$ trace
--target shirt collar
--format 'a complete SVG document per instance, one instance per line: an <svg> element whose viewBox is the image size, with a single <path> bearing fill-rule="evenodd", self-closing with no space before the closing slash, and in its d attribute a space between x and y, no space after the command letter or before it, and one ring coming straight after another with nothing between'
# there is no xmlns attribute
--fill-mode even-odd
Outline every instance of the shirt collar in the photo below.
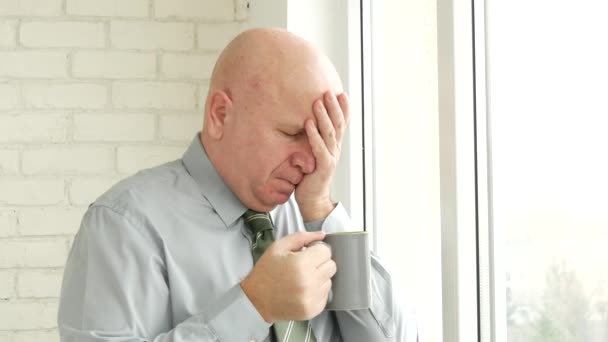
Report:
<svg viewBox="0 0 608 342"><path fill-rule="evenodd" d="M196 182L202 195L206 198L218 214L226 226L229 227L244 214L247 209L229 187L225 183L209 159L200 139L200 133L197 133L189 147L184 154L182 158L183 164L190 175Z"/></svg>

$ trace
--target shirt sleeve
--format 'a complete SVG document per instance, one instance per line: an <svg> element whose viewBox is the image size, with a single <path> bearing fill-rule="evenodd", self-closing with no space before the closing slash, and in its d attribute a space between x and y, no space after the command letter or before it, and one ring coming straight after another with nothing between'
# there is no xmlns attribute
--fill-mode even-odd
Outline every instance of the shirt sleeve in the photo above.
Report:
<svg viewBox="0 0 608 342"><path fill-rule="evenodd" d="M379 258L372 252L371 258L372 302L370 309L345 311L334 311L343 341L362 342L370 341L383 342L417 342L417 329L414 315L405 302L394 290L390 274L382 264ZM323 220L304 223L307 231L315 231L322 230L329 233L352 230L350 219L343 205L339 202L333 211Z"/></svg>
<svg viewBox="0 0 608 342"><path fill-rule="evenodd" d="M170 293L164 259L162 239L134 219L105 206L94 206L85 214L80 230L76 236L65 269L58 316L58 325L62 342L93 342L110 341L131 342L138 341L171 342L202 341L261 341L268 335L270 325L264 321L237 283L223 295L200 312L173 327ZM238 329L234 329L234 322L238 322Z"/></svg>

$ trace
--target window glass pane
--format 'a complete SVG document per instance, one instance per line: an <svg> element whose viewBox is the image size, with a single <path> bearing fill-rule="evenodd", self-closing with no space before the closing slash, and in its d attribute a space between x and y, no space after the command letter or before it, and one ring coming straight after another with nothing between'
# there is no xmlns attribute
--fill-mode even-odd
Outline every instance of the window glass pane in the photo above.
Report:
<svg viewBox="0 0 608 342"><path fill-rule="evenodd" d="M434 24L436 16L434 7L422 2L392 1L372 1L372 77L366 82L372 82L373 125L366 127L366 132L373 132L373 144L365 146L367 151L373 150L375 181L370 185L374 194L375 222L377 252L389 269L398 296L405 299L415 308L421 341L440 341L442 337L441 314L441 246L439 200L439 161L438 134L436 33Z"/></svg>
<svg viewBox="0 0 608 342"><path fill-rule="evenodd" d="M502 232L505 251L508 341L558 342L563 341L608 342L608 194L608 22L608 2L599 0L561 1L488 0L486 4L487 19L488 89L492 158L494 227Z"/></svg>

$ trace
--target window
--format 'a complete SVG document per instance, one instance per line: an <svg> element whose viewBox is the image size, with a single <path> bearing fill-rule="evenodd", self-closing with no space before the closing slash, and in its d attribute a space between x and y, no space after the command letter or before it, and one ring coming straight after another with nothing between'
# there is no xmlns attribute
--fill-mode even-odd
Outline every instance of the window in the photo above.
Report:
<svg viewBox="0 0 608 342"><path fill-rule="evenodd" d="M608 25L605 19L608 8L607 2L588 0L573 3L549 1L505 1L489 0L485 2L486 20L486 53L488 132L490 136L493 222L493 229L502 239L494 242L500 252L502 269L496 269L496 277L504 278L504 289L496 288L496 296L504 296L504 322L495 322L506 325L508 342L580 341L595 342L608 340L608 271L606 267L608 236L608 134L608 104L605 99L608 92L608 47L605 43ZM484 51L477 50L475 55L483 57Z"/></svg>
<svg viewBox="0 0 608 342"><path fill-rule="evenodd" d="M442 337L441 325L442 309L441 236L439 189L439 160L438 137L436 21L435 7L427 4L403 1L362 1L364 35L364 92L366 101L364 122L366 193L366 228L375 232L375 250L389 268L397 289L415 309L421 341L440 341Z"/></svg>
<svg viewBox="0 0 608 342"><path fill-rule="evenodd" d="M373 2L371 6L371 92L373 121L366 124L366 141L373 144L373 176L371 182L374 207L372 227L376 233L377 252L391 263L400 265L397 274L409 293L415 293L422 339L430 340L464 341L604 341L608 340L608 273L601 263L607 257L608 227L608 160L605 150L608 145L608 106L604 99L608 91L608 50L604 42L608 27L603 17L608 9L603 2L587 0L575 6L547 1L535 2L463 1L439 2L436 7L408 2Z"/></svg>

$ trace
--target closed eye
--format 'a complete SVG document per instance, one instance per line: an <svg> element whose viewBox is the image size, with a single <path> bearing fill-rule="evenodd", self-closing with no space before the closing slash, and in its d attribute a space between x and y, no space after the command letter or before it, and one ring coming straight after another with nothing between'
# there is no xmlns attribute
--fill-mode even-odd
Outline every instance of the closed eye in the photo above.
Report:
<svg viewBox="0 0 608 342"><path fill-rule="evenodd" d="M292 132L281 131L282 134L288 137L294 138L300 136L305 131L299 131L294 133Z"/></svg>

